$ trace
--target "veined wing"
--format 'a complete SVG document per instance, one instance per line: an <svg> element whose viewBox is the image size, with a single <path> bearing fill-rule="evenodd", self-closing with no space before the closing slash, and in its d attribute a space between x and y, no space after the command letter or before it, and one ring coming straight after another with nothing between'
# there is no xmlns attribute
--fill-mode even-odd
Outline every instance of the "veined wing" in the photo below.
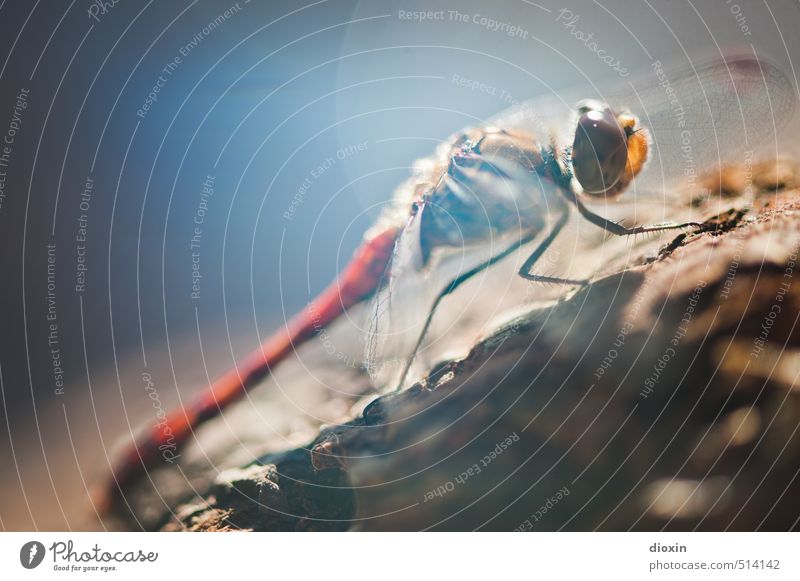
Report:
<svg viewBox="0 0 800 581"><path fill-rule="evenodd" d="M439 155L418 162L420 181L412 179L400 189L395 199L409 201L406 224L397 239L390 267L368 310L366 358L365 366L377 386L397 385L411 356L415 353L415 368L410 369L406 379L412 380L423 370L464 346L450 340L454 337L468 338L493 316L508 294L509 280L518 280L514 271L504 278L501 270L485 271L459 293L459 301L445 301L455 307L452 313L439 312L419 351L416 347L437 296L455 279L489 259L498 256L525 237L542 231L549 218L547 189L556 187L522 162L522 152L532 152L530 141L520 145L512 140L503 141L509 148L493 153L487 143L487 150L474 149L472 144L493 138L496 133L468 132L450 141L457 146L440 149ZM498 290L487 307L484 292L489 286ZM458 145L466 134L477 140L467 139L466 151ZM449 338L437 345L439 335ZM411 189L418 195L407 195Z"/></svg>
<svg viewBox="0 0 800 581"><path fill-rule="evenodd" d="M421 312L433 299L435 278L430 271L423 271L414 265L420 260L419 239L419 218L411 215L396 242L391 262L377 291L366 310L366 341L364 357L364 365L374 385L381 387L387 387L396 383L401 373L405 357L413 345L411 337L420 327Z"/></svg>
<svg viewBox="0 0 800 581"><path fill-rule="evenodd" d="M568 91L523 103L489 121L500 126L516 126L541 134L553 120L561 121L551 133L563 148L571 146L574 130L574 104L583 99L596 99L607 103L616 110L625 109L635 114L651 138L650 161L635 182L635 189L665 191L667 187L684 191L694 191L698 175L727 164L741 164L758 156L759 148L776 143L780 132L796 111L797 95L794 85L778 66L750 54L730 54L725 56L670 68L657 61L638 78L619 82L610 88L591 87L583 91Z"/></svg>
<svg viewBox="0 0 800 581"><path fill-rule="evenodd" d="M415 349L426 319L437 296L453 279L506 248L510 243L511 235L479 244L446 249L439 254L429 268L417 269L419 257L418 220L412 220L399 239L393 263L381 287L366 310L366 340L364 364L375 386L390 389L397 387L404 369ZM531 300L529 285L517 275L518 262L512 259L478 275L440 306L402 386L407 387L441 361L463 355L480 334L486 323L508 306Z"/></svg>

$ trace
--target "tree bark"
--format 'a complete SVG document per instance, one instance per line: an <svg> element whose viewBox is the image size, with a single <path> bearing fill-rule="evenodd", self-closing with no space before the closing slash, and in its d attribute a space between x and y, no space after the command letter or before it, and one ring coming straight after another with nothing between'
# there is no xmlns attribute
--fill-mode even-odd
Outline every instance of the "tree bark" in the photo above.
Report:
<svg viewBox="0 0 800 581"><path fill-rule="evenodd" d="M186 494L173 515L162 513L150 526L167 530L629 530L796 530L800 516L800 393L796 377L800 371L800 307L798 194L786 180L762 174L759 193L751 209L731 201L732 209L707 220L701 233L682 233L656 251L646 246L585 288L549 306L526 312L476 344L466 358L441 364L423 381L404 392L377 397L362 413L340 425L324 428L308 446L262 457L255 465L227 471L201 489L201 498Z"/></svg>

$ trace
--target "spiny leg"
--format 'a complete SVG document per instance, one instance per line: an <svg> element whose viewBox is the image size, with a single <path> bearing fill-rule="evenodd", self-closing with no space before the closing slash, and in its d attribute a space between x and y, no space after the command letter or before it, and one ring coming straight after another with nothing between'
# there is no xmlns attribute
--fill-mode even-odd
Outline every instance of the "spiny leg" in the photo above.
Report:
<svg viewBox="0 0 800 581"><path fill-rule="evenodd" d="M569 213L565 207L564 209L556 222L551 229L548 235L526 260L518 272L519 276L527 280L546 283L567 284L579 285L583 286L589 283L587 280L580 280L540 275L530 272L533 267L559 235L569 218Z"/></svg>
<svg viewBox="0 0 800 581"><path fill-rule="evenodd" d="M402 387L405 381L417 354L426 336L433 319L436 310L443 299L472 277L476 275L497 263L521 247L530 242L535 238L536 232L526 233L507 248L501 252L452 280L436 297L427 316L421 332L407 361L404 367L395 391L399 391Z"/></svg>
<svg viewBox="0 0 800 581"><path fill-rule="evenodd" d="M589 210L577 196L572 192L565 191L566 198L575 205L582 216L590 222L615 235L624 236L642 233L655 232L676 229L682 229L690 227L703 227L701 223L693 222L679 223L669 222L658 224L645 225L629 228L612 221Z"/></svg>

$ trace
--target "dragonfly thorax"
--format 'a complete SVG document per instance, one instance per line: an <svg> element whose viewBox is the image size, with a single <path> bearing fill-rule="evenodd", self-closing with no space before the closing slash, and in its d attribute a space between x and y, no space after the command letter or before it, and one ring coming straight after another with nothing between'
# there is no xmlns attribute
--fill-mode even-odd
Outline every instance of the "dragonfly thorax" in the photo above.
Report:
<svg viewBox="0 0 800 581"><path fill-rule="evenodd" d="M438 247L462 247L507 235L542 229L546 221L546 193L554 189L561 180L560 168L553 162L545 147L526 133L489 128L469 129L453 140L447 152L446 162L439 165L432 171L426 187L416 203L416 218L420 220L420 241L423 265L427 264L434 249Z"/></svg>

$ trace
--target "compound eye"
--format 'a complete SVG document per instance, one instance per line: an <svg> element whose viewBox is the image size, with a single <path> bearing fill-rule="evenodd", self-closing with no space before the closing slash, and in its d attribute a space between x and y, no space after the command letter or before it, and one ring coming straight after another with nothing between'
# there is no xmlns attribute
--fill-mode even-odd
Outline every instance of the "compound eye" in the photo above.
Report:
<svg viewBox="0 0 800 581"><path fill-rule="evenodd" d="M610 109L581 108L573 145L572 155L573 169L575 176L586 193L598 195L606 192L618 182L625 172L627 160L627 135Z"/></svg>

